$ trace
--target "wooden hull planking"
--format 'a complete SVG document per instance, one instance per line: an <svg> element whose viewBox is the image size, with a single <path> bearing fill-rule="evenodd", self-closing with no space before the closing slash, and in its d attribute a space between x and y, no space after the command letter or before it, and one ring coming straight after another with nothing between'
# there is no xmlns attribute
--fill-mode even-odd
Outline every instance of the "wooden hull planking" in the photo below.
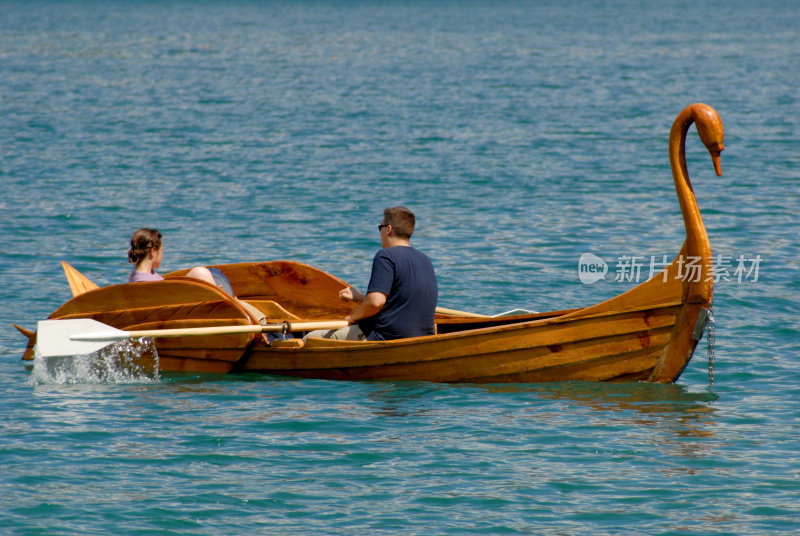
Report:
<svg viewBox="0 0 800 536"><path fill-rule="evenodd" d="M238 370L304 377L346 380L406 380L485 383L584 380L592 381L645 380L650 376L670 339L679 305L569 320L560 319L544 320L444 335L377 343L354 343L345 341L311 340L303 347L267 347L256 345Z"/></svg>

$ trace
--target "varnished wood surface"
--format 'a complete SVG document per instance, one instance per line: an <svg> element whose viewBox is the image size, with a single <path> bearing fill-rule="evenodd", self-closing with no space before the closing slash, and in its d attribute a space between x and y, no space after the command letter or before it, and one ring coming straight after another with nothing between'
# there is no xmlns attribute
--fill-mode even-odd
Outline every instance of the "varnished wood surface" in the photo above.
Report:
<svg viewBox="0 0 800 536"><path fill-rule="evenodd" d="M241 370L333 379L368 379L421 380L447 382L511 382L575 380L612 381L619 378L643 379L650 374L669 339L680 303L657 308L623 313L607 313L592 317L570 320L560 317L443 335L373 343L310 339L305 346L297 348L275 348L257 345L243 363L238 366Z"/></svg>
<svg viewBox="0 0 800 536"><path fill-rule="evenodd" d="M98 288L98 286L70 265L64 261L61 262L63 269L73 296L77 296L84 293Z"/></svg>
<svg viewBox="0 0 800 536"><path fill-rule="evenodd" d="M272 301L277 303L294 317L308 320L338 318L343 318L355 308L354 304L342 302L337 295L339 291L348 286L346 282L312 266L290 261L270 261L264 262L227 264L214 266L229 278L235 295L240 299L251 302ZM167 278L186 274L189 270L180 270L166 275Z"/></svg>

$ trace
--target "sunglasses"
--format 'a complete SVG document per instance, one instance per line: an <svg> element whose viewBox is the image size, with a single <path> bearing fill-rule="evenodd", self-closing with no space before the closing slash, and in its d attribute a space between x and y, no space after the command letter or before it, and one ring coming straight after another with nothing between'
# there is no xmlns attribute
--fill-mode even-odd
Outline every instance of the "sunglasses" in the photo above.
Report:
<svg viewBox="0 0 800 536"><path fill-rule="evenodd" d="M392 224L379 224L378 227L379 233L382 229L382 228L386 227Z"/></svg>

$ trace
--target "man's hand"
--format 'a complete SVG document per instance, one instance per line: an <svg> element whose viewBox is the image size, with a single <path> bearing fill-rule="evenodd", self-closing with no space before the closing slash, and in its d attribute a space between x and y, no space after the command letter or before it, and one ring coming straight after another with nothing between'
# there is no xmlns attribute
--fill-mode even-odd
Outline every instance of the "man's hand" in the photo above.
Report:
<svg viewBox="0 0 800 536"><path fill-rule="evenodd" d="M359 303L364 301L365 296L356 289L352 287L348 287L339 291L339 296L342 301L350 301L359 302Z"/></svg>

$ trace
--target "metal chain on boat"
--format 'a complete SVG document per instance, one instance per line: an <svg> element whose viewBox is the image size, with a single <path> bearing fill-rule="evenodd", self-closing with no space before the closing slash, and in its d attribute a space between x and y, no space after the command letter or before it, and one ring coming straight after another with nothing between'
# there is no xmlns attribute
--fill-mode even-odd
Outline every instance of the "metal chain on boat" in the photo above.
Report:
<svg viewBox="0 0 800 536"><path fill-rule="evenodd" d="M714 374L714 350L715 322L712 310L712 304L709 304L708 308L702 308L699 313L691 336L698 343L707 331L708 380L708 389L710 390L713 384Z"/></svg>
<svg viewBox="0 0 800 536"><path fill-rule="evenodd" d="M710 390L713 385L714 377L714 355L715 333L715 321L711 304L709 304L708 313L707 338L708 375L708 389Z"/></svg>

